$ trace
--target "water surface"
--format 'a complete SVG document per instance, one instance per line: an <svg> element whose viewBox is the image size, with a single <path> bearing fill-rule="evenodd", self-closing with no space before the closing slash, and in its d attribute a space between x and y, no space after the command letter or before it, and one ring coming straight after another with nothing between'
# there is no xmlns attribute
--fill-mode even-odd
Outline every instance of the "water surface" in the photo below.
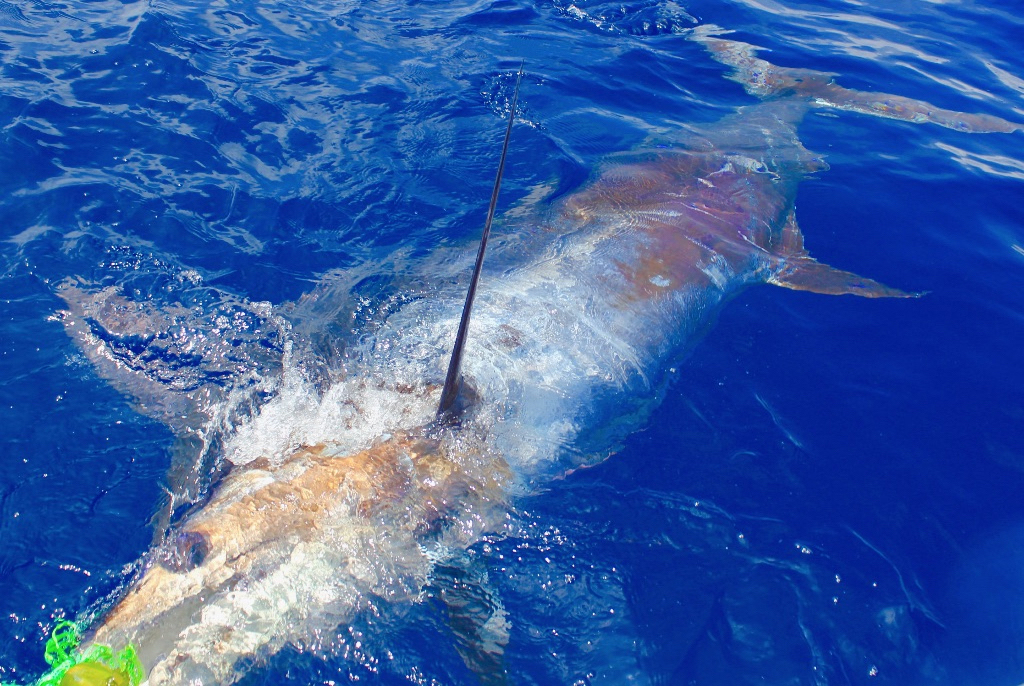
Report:
<svg viewBox="0 0 1024 686"><path fill-rule="evenodd" d="M1018 7L1009 2L495 2L170 3L1 3L0 34L4 80L0 95L0 260L0 415L4 430L0 505L0 678L27 681L43 671L43 641L56 619L94 611L122 587L147 547L175 446L173 411L142 413L97 373L61 327L62 286L115 287L136 301L180 308L164 356L140 361L180 388L250 386L272 376L289 338L313 341L305 367L312 378L330 379L353 332L432 287L420 274L440 251L470 247L482 224L516 65L528 62L501 206L508 208L542 183L563 194L579 187L600 159L691 123L708 124L753 101L686 33L699 23L726 26L778 64L835 72L843 86L918 97L941 107L1024 120L1024 63ZM683 366L649 424L608 461L517 500L506 530L478 546L513 623L507 668L522 684L1018 684L1024 681L1024 448L1023 443L1024 135L982 136L834 112L808 116L799 134L832 168L802 183L796 205L809 250L824 262L928 295L913 301L865 301L757 287L732 300ZM391 607L269 659L245 683L475 683L453 647L441 604L428 597L414 606ZM312 291L334 295L300 307L286 331L272 315ZM200 364L213 350L224 365Z"/></svg>

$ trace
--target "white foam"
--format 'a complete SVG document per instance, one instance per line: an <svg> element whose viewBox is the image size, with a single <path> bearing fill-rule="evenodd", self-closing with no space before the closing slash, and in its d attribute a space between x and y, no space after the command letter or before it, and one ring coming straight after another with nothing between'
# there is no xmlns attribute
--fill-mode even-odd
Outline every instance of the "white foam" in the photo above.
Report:
<svg viewBox="0 0 1024 686"><path fill-rule="evenodd" d="M316 385L294 370L285 373L274 398L263 406L258 415L241 424L226 442L225 454L234 465L244 465L260 458L267 458L274 464L280 464L289 455L304 446L327 445L333 454L348 454L366 448L383 435L424 425L431 419L435 400L423 387L412 388L375 379L354 377L338 380L322 395Z"/></svg>

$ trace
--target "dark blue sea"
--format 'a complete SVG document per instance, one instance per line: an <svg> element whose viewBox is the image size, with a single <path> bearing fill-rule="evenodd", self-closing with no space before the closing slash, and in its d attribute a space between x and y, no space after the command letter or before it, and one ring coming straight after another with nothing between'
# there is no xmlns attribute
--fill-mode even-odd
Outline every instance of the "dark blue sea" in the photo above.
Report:
<svg viewBox="0 0 1024 686"><path fill-rule="evenodd" d="M127 334L117 343L155 382L185 392L272 373L291 337L312 341L325 380L357 322L371 322L408 288L429 297L430 284L407 277L440 250L474 251L486 210L517 68L526 63L498 215L542 185L571 194L603 159L688 123L706 126L756 101L689 34L697 26L716 24L775 64L832 72L843 87L903 95L946 108L1024 122L1024 14L1012 0L737 0L264 2L0 0L0 460L0 680L30 683L44 671L43 646L57 619L89 616L123 591L150 546L188 415L117 383L116 360L101 369L65 329L69 292L115 292L146 306L123 320L169 311L162 353ZM807 115L798 136L831 167L802 181L795 204L807 247L818 260L924 296L913 300L834 297L759 285L726 303L686 357L652 417L609 459L515 498L507 527L478 545L512 628L503 661L514 684L1017 686L1024 677L1024 133L973 134L831 109ZM438 602L425 599L358 617L329 640L254 658L243 684L473 684ZM215 481L223 438L206 444L199 489ZM284 332L262 320L300 310ZM296 308L318 291L323 307Z"/></svg>

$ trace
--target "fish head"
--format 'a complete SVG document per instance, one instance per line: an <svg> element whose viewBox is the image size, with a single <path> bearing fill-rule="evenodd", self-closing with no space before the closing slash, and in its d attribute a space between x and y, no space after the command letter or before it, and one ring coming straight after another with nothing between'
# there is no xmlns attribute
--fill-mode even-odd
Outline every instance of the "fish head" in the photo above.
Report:
<svg viewBox="0 0 1024 686"><path fill-rule="evenodd" d="M376 602L415 599L426 582L434 560L441 558L445 549L463 548L504 517L508 470L473 441L451 432L440 438L419 433L387 437L366 450L350 455L332 455L328 446L304 447L279 465L256 464L229 474L204 506L186 519L147 559L141 575L90 636L91 642L119 649L132 644L150 676L150 683L231 683L241 675L240 662L267 655L315 633L333 631Z"/></svg>

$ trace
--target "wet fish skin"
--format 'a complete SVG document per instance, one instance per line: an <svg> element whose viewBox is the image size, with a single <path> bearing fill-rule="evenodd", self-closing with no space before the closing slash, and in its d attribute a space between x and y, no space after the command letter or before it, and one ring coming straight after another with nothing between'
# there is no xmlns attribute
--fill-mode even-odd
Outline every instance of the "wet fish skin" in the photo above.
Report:
<svg viewBox="0 0 1024 686"><path fill-rule="evenodd" d="M319 601L331 606L332 620L341 623L365 606L365 596L376 595L394 600L399 596L415 597L429 574L431 542L444 545L436 530L452 512L454 499L477 514L492 511L500 518L506 512L504 475L500 464L489 458L487 473L470 474L448 458L442 441L417 435L395 436L355 455L333 456L322 445L299 450L279 466L257 465L228 474L210 501L152 554L144 573L90 636L92 642L120 647L132 642L149 671L149 683L231 683L242 675L234 668L237 661L255 654L269 654L283 647L288 621L303 624L305 608L315 615L316 597L304 607L301 581L295 580L296 592L289 596L287 575L261 589L259 583L286 570L300 574L308 567L296 553L313 554L322 538L349 546L337 569L326 572L350 590L350 602L329 593L330 583L318 578L311 591L328 594ZM190 543L203 540L204 554L190 569L169 569L159 554L183 541ZM403 564L390 569L401 579L389 579L365 557L382 554L375 544L402 552ZM276 611L280 616L267 620Z"/></svg>

